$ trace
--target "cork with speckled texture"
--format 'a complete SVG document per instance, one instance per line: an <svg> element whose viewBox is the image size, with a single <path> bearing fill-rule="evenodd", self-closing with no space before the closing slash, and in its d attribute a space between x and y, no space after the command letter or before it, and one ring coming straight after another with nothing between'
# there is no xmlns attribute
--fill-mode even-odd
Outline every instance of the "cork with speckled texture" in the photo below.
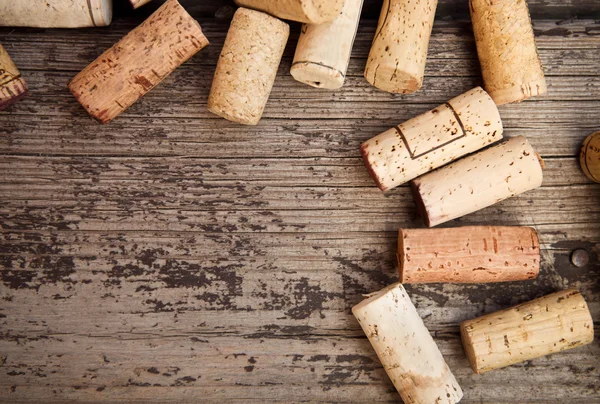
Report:
<svg viewBox="0 0 600 404"><path fill-rule="evenodd" d="M134 9L136 9L148 3L153 0L130 0L130 2L132 5Z"/></svg>
<svg viewBox="0 0 600 404"><path fill-rule="evenodd" d="M179 66L199 51L209 44L199 25L176 0L169 0L145 21L99 57L75 77L69 84L69 89L82 105L91 115L102 123L108 123L153 88Z"/></svg>
<svg viewBox="0 0 600 404"><path fill-rule="evenodd" d="M539 187L542 183L543 176L541 159L523 136L518 136L498 145L464 158L412 181L411 186L416 204L427 226L432 227L476 211L511 197Z"/></svg>
<svg viewBox="0 0 600 404"><path fill-rule="evenodd" d="M342 11L333 21L322 24L305 24L302 28L290 73L298 81L319 88L336 89L343 86L353 46L357 31L363 3L363 0L346 0Z"/></svg>
<svg viewBox="0 0 600 404"><path fill-rule="evenodd" d="M369 54L364 75L368 82L380 89L387 92L408 94L418 90L422 87L429 42L434 20L438 0L385 0L383 4L376 33Z"/></svg>
<svg viewBox="0 0 600 404"><path fill-rule="evenodd" d="M0 44L0 110L4 110L18 101L27 94L28 88L25 81L4 47Z"/></svg>
<svg viewBox="0 0 600 404"><path fill-rule="evenodd" d="M113 11L113 0L54 0L50 1L32 0L0 0L0 26L18 26L48 28L78 28L83 27L106 26L111 23Z"/></svg>
<svg viewBox="0 0 600 404"><path fill-rule="evenodd" d="M540 248L537 233L532 227L508 226L466 226L455 228L429 229L400 229L398 240L398 266L401 283L436 283L440 282L463 283L481 283L514 281L534 279L538 276L540 268Z"/></svg>
<svg viewBox="0 0 600 404"><path fill-rule="evenodd" d="M600 183L600 131L592 134L587 137L584 142L580 154L580 165L584 173L591 180Z"/></svg>
<svg viewBox="0 0 600 404"><path fill-rule="evenodd" d="M406 404L429 404L433 403L446 404L456 404L463 396L462 390L445 361L440 351L423 322L405 289L400 283L396 283L366 297L363 301L352 308L353 313L367 337L393 384Z"/></svg>
<svg viewBox="0 0 600 404"><path fill-rule="evenodd" d="M496 105L487 93L480 87L476 87L425 113L409 120L361 144L361 151L365 165L378 187L383 191L389 190L461 157L502 139L503 128L500 116Z"/></svg>
<svg viewBox="0 0 600 404"><path fill-rule="evenodd" d="M470 365L475 373L481 373L592 343L594 336L594 325L587 303L579 291L574 288L558 292L503 310L461 323L460 329L463 343Z"/></svg>
<svg viewBox="0 0 600 404"><path fill-rule="evenodd" d="M256 125L260 120L272 89L280 62L289 36L289 25L282 21L262 12L243 8L239 8L236 12L231 23L216 69L208 101L208 109L215 114L231 121L248 125Z"/></svg>
<svg viewBox="0 0 600 404"><path fill-rule="evenodd" d="M264 12L279 18L312 24L322 24L331 21L339 15L344 4L344 0L235 0L236 4L240 6Z"/></svg>
<svg viewBox="0 0 600 404"><path fill-rule="evenodd" d="M521 101L530 97L546 94L547 88L542 65L538 54L532 25L526 0L470 0L470 10L474 34L484 82L484 87L498 105L508 103Z"/></svg>

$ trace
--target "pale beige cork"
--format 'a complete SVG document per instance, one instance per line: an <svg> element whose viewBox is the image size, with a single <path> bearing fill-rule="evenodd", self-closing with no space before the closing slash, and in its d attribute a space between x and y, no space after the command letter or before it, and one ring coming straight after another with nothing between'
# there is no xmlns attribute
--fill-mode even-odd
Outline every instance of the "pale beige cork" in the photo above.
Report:
<svg viewBox="0 0 600 404"><path fill-rule="evenodd" d="M378 187L383 191L399 186L419 176L502 139L503 127L497 106L483 89L476 87L438 107L401 124L361 144L361 152L365 165Z"/></svg>
<svg viewBox="0 0 600 404"><path fill-rule="evenodd" d="M589 179L600 184L600 131L588 136L584 142L580 154L580 164L583 171Z"/></svg>
<svg viewBox="0 0 600 404"><path fill-rule="evenodd" d="M353 313L362 328L393 384L406 404L453 404L459 402L463 395L462 390L443 357L429 331L424 324L406 291L400 283L396 283L366 297L363 301L352 308Z"/></svg>
<svg viewBox="0 0 600 404"><path fill-rule="evenodd" d="M540 268L540 250L539 241L536 231L532 227L490 226L467 226L456 228L430 229L400 229L399 233L397 258L399 266L400 282L404 284L445 282L456 283L481 283L514 281L534 279L538 276Z"/></svg>
<svg viewBox="0 0 600 404"><path fill-rule="evenodd" d="M474 373L481 373L566 350L592 343L594 336L594 325L588 306L580 292L574 289L568 289L501 311L463 322L460 327L463 345Z"/></svg>
<svg viewBox="0 0 600 404"><path fill-rule="evenodd" d="M136 9L148 3L153 0L129 0L132 5L133 8Z"/></svg>
<svg viewBox="0 0 600 404"><path fill-rule="evenodd" d="M464 158L416 179L410 182L416 204L427 226L432 227L487 207L508 198L539 187L543 183L542 161L524 136L519 136L485 150Z"/></svg>
<svg viewBox="0 0 600 404"><path fill-rule="evenodd" d="M0 44L0 110L3 110L17 102L27 94L28 88L26 83L16 66L8 54L4 47Z"/></svg>
<svg viewBox="0 0 600 404"><path fill-rule="evenodd" d="M342 11L333 21L322 24L304 24L299 39L290 73L296 80L317 88L337 89L343 86L358 26L363 3L363 0L346 0Z"/></svg>
<svg viewBox="0 0 600 404"><path fill-rule="evenodd" d="M484 87L498 105L508 103L521 101L530 97L546 94L547 88L541 62L538 54L527 4L526 0L470 0L470 8L474 34L484 82Z"/></svg>
<svg viewBox="0 0 600 404"><path fill-rule="evenodd" d="M384 0L378 25L368 58L364 75L368 82L383 91L406 94L414 92L421 88L423 81L429 41L433 25L438 0Z"/></svg>
<svg viewBox="0 0 600 404"><path fill-rule="evenodd" d="M71 28L108 26L111 22L113 11L113 0L54 0L50 1L34 0L0 0L0 26L16 26L50 28Z"/></svg>
<svg viewBox="0 0 600 404"><path fill-rule="evenodd" d="M264 12L279 18L312 24L322 24L331 21L340 14L345 0L235 0L236 4L240 6Z"/></svg>
<svg viewBox="0 0 600 404"><path fill-rule="evenodd" d="M176 0L169 0L145 21L99 57L75 77L69 84L69 89L87 111L102 123L108 123L158 84L184 62L209 44L199 25Z"/></svg>
<svg viewBox="0 0 600 404"><path fill-rule="evenodd" d="M239 8L236 12L231 23L216 69L208 101L208 109L215 114L231 121L248 125L256 125L260 120L272 89L289 34L289 25L264 13L243 8Z"/></svg>

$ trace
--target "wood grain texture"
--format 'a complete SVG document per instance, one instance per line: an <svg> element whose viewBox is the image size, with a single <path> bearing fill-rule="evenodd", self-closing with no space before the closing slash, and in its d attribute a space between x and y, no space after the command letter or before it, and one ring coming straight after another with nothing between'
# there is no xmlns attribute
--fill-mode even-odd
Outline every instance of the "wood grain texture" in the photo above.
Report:
<svg viewBox="0 0 600 404"><path fill-rule="evenodd" d="M482 83L469 21L435 21L423 89L413 96L397 96L375 90L361 77L377 21L361 21L344 88L334 92L309 88L288 76L300 27L293 28L264 118L257 127L244 127L215 117L205 107L213 73L229 24L211 17L224 1L208 0L188 8L212 43L107 127L98 127L65 88L71 77L138 24L162 2L154 1L127 19L117 18L109 28L72 31L0 29L0 39L29 83L31 94L0 116L0 402L80 402L210 402L397 402L398 396L350 310L366 294L398 281L395 259L398 227L421 227L408 187L400 187L384 195L374 186L360 159L359 144ZM474 376L460 344L458 323L569 287L579 288L588 302L597 331L600 312L600 188L581 173L577 158L584 137L597 130L600 111L600 80L596 77L600 59L600 23L584 19L566 23L534 20L534 28L549 87L549 96L500 108L507 138L524 134L546 161L544 186L521 197L515 197L454 222L449 225L522 225L535 227L540 237L542 265L538 280L497 285L409 285L406 289L465 393L464 403L553 402L591 403L600 399L600 343ZM530 0L531 12L548 9L597 11L597 2ZM570 264L569 255L576 247L590 251L591 264L579 270ZM175 93L184 103L169 102Z"/></svg>

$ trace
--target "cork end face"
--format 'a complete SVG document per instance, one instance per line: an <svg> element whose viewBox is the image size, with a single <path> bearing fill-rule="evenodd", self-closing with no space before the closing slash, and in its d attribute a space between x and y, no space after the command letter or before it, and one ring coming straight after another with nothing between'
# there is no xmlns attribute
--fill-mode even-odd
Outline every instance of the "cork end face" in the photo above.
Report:
<svg viewBox="0 0 600 404"><path fill-rule="evenodd" d="M431 221L426 207L424 201L420 192L420 187L419 183L415 180L410 182L410 186L413 198L417 208L417 211L422 218L426 226L430 228L432 227Z"/></svg>
<svg viewBox="0 0 600 404"><path fill-rule="evenodd" d="M13 80L2 87L0 87L0 111L4 110L13 105L19 101L27 95L29 91L26 82L20 77L17 79Z"/></svg>
<svg viewBox="0 0 600 404"><path fill-rule="evenodd" d="M418 91L422 86L423 77L418 77L410 73L399 70L396 66L376 65L371 66L368 62L364 75L366 79L370 84L383 91L398 94L409 94Z"/></svg>
<svg viewBox="0 0 600 404"><path fill-rule="evenodd" d="M388 189L381 181L380 177L378 175L375 171L373 166L369 158L369 146L367 142L366 142L361 145L360 149L363 162L370 176L373 180L378 188L383 192L387 191Z"/></svg>
<svg viewBox="0 0 600 404"><path fill-rule="evenodd" d="M225 111L221 106L217 105L211 105L210 100L209 103L208 110L214 114L228 120L232 122L238 123L250 126L255 126L260 122L261 117L249 117L238 114L234 111L230 112Z"/></svg>
<svg viewBox="0 0 600 404"><path fill-rule="evenodd" d="M99 27L104 26L108 26L112 22L113 10L113 0L88 0L88 4L93 25Z"/></svg>
<svg viewBox="0 0 600 404"><path fill-rule="evenodd" d="M588 136L584 142L580 154L580 166L586 177L595 182L600 184L600 131Z"/></svg>
<svg viewBox="0 0 600 404"><path fill-rule="evenodd" d="M380 299L384 297L391 291L396 289L400 292L404 294L406 292L404 288L401 283L394 283L376 292L368 294L369 295L364 295L364 300L352 307L352 312L356 317L358 312Z"/></svg>
<svg viewBox="0 0 600 404"><path fill-rule="evenodd" d="M399 229L398 238L398 248L396 256L397 256L398 267L399 277L399 282L403 284L410 283L406 278L404 270L405 268L405 263L406 257L404 249L404 239L405 235L403 229Z"/></svg>
<svg viewBox="0 0 600 404"><path fill-rule="evenodd" d="M461 339L463 346L465 352L470 365L475 374L479 374L484 372L478 367L477 361L477 357L475 353L472 340L468 331L470 321L465 321L460 324L460 329Z"/></svg>
<svg viewBox="0 0 600 404"><path fill-rule="evenodd" d="M547 94L547 87L545 79L542 77L541 79L520 85L488 92L496 104L499 105L510 103L520 102L526 99L537 96L542 96Z"/></svg>
<svg viewBox="0 0 600 404"><path fill-rule="evenodd" d="M298 81L316 88L333 89L338 89L342 87L344 83L345 77L342 72L332 67L326 66L312 62L307 61L305 62L294 62L290 70L291 75Z"/></svg>

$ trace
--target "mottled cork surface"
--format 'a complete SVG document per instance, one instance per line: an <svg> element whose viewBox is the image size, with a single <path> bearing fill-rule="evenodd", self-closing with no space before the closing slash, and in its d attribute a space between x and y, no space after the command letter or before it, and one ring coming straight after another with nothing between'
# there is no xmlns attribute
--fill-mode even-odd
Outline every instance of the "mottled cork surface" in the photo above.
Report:
<svg viewBox="0 0 600 404"><path fill-rule="evenodd" d="M17 102L27 94L28 88L26 83L21 74L4 47L0 43L0 110L4 110L13 104Z"/></svg>
<svg viewBox="0 0 600 404"><path fill-rule="evenodd" d="M283 19L313 24L322 24L331 21L339 15L344 4L344 0L235 0L237 5L264 12L276 17Z"/></svg>
<svg viewBox="0 0 600 404"><path fill-rule="evenodd" d="M15 26L49 28L72 28L108 26L112 22L113 8L113 0L56 0L46 1L24 0L0 0L0 26Z"/></svg>

